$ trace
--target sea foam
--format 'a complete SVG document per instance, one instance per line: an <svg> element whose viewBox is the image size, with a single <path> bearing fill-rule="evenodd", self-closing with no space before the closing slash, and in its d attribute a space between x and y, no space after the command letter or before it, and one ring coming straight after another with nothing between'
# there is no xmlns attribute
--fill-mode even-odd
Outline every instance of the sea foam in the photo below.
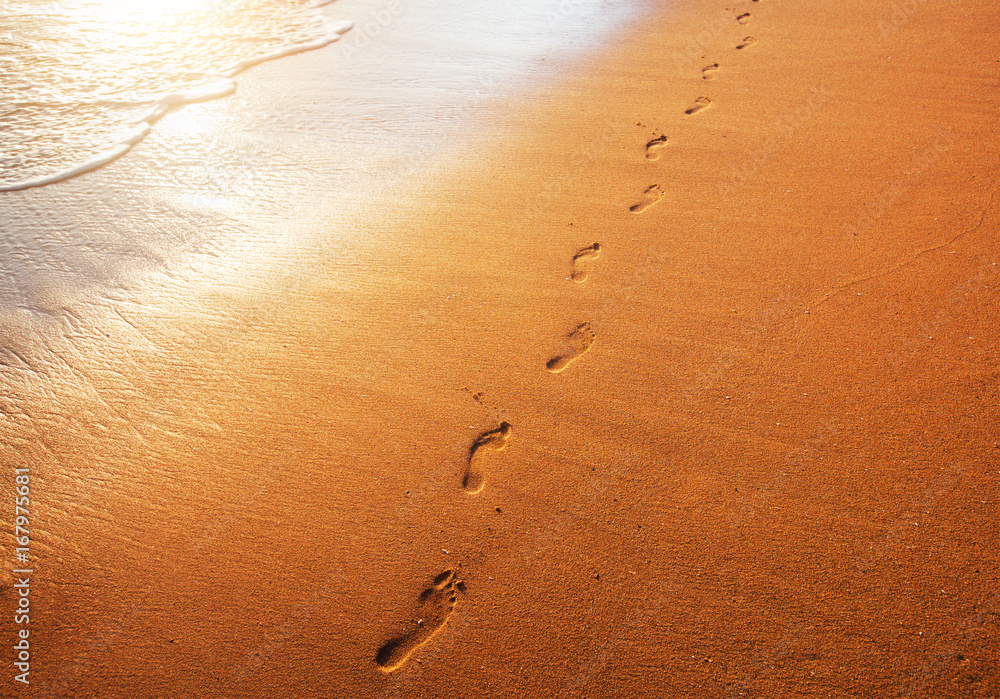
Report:
<svg viewBox="0 0 1000 699"><path fill-rule="evenodd" d="M329 45L352 27L352 22L331 20L321 8L331 0L179 0L130 4L121 0L95 0L48 4L35 0L9 0L0 11L0 43L6 50L0 57L4 65L0 83L0 193L54 183L96 169L123 155L146 135L165 113L177 106L224 96L235 91L235 75L258 63Z"/></svg>

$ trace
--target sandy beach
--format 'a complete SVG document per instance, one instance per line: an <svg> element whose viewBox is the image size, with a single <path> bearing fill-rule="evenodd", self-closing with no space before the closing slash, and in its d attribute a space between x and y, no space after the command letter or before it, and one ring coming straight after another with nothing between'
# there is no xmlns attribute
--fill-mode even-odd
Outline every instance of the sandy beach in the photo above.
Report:
<svg viewBox="0 0 1000 699"><path fill-rule="evenodd" d="M510 24L453 11L448 26L420 7L339 0L329 10L356 23L340 42L249 69L232 96L177 108L128 154L99 170L46 187L0 194L5 223L0 318L0 498L14 512L17 467L31 472L31 625L16 625L15 529L4 519L2 697L978 697L1000 697L998 478L1000 474L999 210L1000 6L983 0L681 0L624 7L576 2L510 6ZM30 629L30 685L14 680L18 630ZM531 54L528 27L553 43ZM591 29L602 11L611 31Z"/></svg>

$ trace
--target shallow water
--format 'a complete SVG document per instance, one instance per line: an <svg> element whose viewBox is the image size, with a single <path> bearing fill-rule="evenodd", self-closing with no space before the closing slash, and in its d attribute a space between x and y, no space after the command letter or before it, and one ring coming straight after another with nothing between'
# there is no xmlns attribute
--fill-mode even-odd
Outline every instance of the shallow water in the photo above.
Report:
<svg viewBox="0 0 1000 699"><path fill-rule="evenodd" d="M4 0L0 5L0 62L0 191L46 184L98 166L122 154L147 133L150 127L170 106L226 94L235 88L231 77L247 66L271 58L329 43L350 27L350 23L334 20L313 0L77 0L69 2L46 2L39 0Z"/></svg>
<svg viewBox="0 0 1000 699"><path fill-rule="evenodd" d="M0 193L0 329L6 333L0 351L21 336L29 346L42 326L56 333L83 305L130 297L138 280L163 277L168 285L206 263L222 276L238 279L288 265L288 256L303 246L331 244L350 236L377 244L380 227L367 217L372 211L392 211L397 192L405 193L442 162L449 148L462 155L469 128L479 134L489 115L519 93L539 94L582 54L595 50L648 8L641 4L610 4L605 0L513 0L505 5L488 0L439 0L414 5L403 0L339 0L324 7L263 0L272 12L254 25L259 32L280 20L279 5L301 20L297 31L253 43L230 28L230 49L185 46L183 56L213 58L219 76L242 56L260 56L256 49L291 47L349 18L356 26L327 48L265 63L237 77L240 85L231 96L170 108L138 146L103 168L94 159L86 175L69 177L102 153L114 130L97 131L95 125L71 111L45 128L23 128L25 152L49 139L52 171L66 176L53 184ZM123 104L112 114L125 129L157 103ZM201 71L201 81L157 81L150 93L212 85ZM200 21L222 36L221 21L203 13L180 20L203 32ZM136 67L140 61L115 56L113 50L81 47L81 51ZM4 176L16 184L26 178L27 167L4 163ZM0 1L9 20L12 7L49 7L29 0ZM125 79L109 69L103 76L108 83ZM190 7L196 0L177 0L168 7ZM321 15L316 24L307 26L303 17ZM77 76L96 83L78 64Z"/></svg>

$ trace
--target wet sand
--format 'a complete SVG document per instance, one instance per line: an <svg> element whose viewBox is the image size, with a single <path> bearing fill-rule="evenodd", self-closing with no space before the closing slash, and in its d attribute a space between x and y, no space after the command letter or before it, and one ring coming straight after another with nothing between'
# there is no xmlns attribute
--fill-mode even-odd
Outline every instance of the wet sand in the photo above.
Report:
<svg viewBox="0 0 1000 699"><path fill-rule="evenodd" d="M386 145L353 169L347 160L364 97L334 82L347 59L334 47L255 67L232 97L171 115L130 155L91 175L0 199L14 233L2 251L11 268L2 323L3 463L32 469L32 684L12 696L653 697L827 696L994 697L998 690L998 438L997 209L999 8L985 1L683 1L640 18L594 54L534 72L514 93L473 92L411 124L420 134L448 133L447 144L402 153L390 109L362 128L387 130ZM243 154L241 163L178 147L175 136L201 127L219 151ZM401 85L373 86L386 105L410 99ZM233 132L226 114L262 114Z"/></svg>

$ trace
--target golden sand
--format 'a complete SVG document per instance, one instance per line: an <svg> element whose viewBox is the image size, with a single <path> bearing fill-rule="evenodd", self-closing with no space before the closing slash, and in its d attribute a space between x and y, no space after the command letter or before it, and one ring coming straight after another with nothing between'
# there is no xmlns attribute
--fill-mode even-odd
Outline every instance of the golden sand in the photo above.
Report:
<svg viewBox="0 0 1000 699"><path fill-rule="evenodd" d="M207 267L170 272L180 281L115 303L103 337L69 357L58 411L44 412L47 396L25 384L41 417L7 441L5 459L31 463L40 488L37 668L25 696L124 697L995 697L998 693L998 458L997 188L1000 6L988 1L688 0L649 17L547 86L492 110L425 178L367 197L350 224L366 235L325 244L336 225L327 213L307 213L286 256L240 278ZM93 391L73 390L73 371L96 377ZM76 411L105 417L89 431L73 423Z"/></svg>

